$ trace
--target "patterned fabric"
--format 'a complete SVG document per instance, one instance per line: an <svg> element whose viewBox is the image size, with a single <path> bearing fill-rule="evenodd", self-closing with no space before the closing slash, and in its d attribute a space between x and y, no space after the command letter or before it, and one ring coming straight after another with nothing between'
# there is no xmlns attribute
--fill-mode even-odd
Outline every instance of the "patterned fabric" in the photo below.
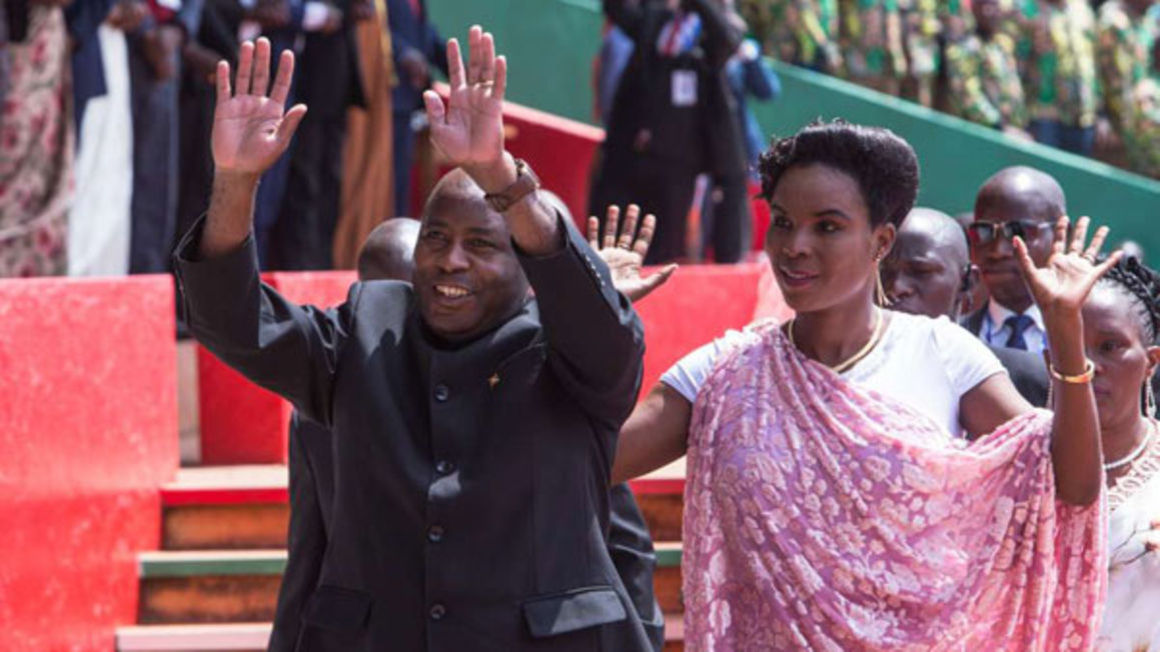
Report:
<svg viewBox="0 0 1160 652"><path fill-rule="evenodd" d="M58 275L66 273L65 251L68 203L72 191L73 121L70 111L71 91L67 82L69 51L63 14L59 8L31 4L27 40L8 45L10 64L9 91L4 100L2 126L0 130L0 277Z"/></svg>
<svg viewBox="0 0 1160 652"><path fill-rule="evenodd" d="M1092 649L1105 594L1107 554L1104 496L1093 506L1080 508L1056 502L1047 412L1037 411L1014 420L972 444L951 438L937 425L908 406L855 386L795 350L773 322L756 325L738 347L724 354L698 395L691 418L684 520L686 567L697 571L684 574L686 647L701 652L757 650L846 652L976 650L1023 652L1067 652Z"/></svg>
<svg viewBox="0 0 1160 652"><path fill-rule="evenodd" d="M1024 128L1028 122L1023 88L1014 52L1014 43L1004 34L997 34L989 41L984 41L975 34L948 46L946 53L947 76L949 84L948 99L951 113L968 120L988 126L1009 126Z"/></svg>
<svg viewBox="0 0 1160 652"><path fill-rule="evenodd" d="M821 55L830 61L836 60L838 51L836 41L838 30L838 15L836 0L740 0L738 6L754 34L760 39L766 50L781 60L811 66Z"/></svg>
<svg viewBox="0 0 1160 652"><path fill-rule="evenodd" d="M1145 543L1152 530L1152 522L1160 518L1160 439L1154 439L1149 451L1132 465L1126 476L1117 480L1109 492L1109 578L1108 597L1098 644L1099 652L1160 652L1160 624L1156 617L1156 605L1160 603L1160 551L1148 551Z"/></svg>
<svg viewBox="0 0 1160 652"><path fill-rule="evenodd" d="M1148 20L1143 16L1132 16L1121 0L1109 0L1100 7L1098 26L1098 59L1100 76L1105 102L1105 109L1114 127L1122 134L1133 117L1126 113L1133 110L1134 104L1132 97L1136 87L1147 75L1152 46L1157 36L1158 26L1155 20Z"/></svg>
<svg viewBox="0 0 1160 652"><path fill-rule="evenodd" d="M1160 79L1145 79L1138 84L1133 99L1134 107L1130 121L1126 124L1123 136L1129 167L1138 173L1160 179Z"/></svg>
<svg viewBox="0 0 1160 652"><path fill-rule="evenodd" d="M902 0L900 4L904 28L904 43L909 72L914 77L927 77L935 74L939 64L938 36L943 32L940 20L938 0Z"/></svg>
<svg viewBox="0 0 1160 652"><path fill-rule="evenodd" d="M1086 0L1061 0L1058 5L1040 0L1026 12L1031 24L1032 44L1028 73L1028 99L1032 118L1055 121L1070 127L1089 127L1094 125L1097 111L1097 80L1095 58L1095 15Z"/></svg>
<svg viewBox="0 0 1160 652"><path fill-rule="evenodd" d="M901 32L901 19L898 0L838 0L843 22L843 48L848 76L855 79L874 78L902 78L906 73L906 65Z"/></svg>

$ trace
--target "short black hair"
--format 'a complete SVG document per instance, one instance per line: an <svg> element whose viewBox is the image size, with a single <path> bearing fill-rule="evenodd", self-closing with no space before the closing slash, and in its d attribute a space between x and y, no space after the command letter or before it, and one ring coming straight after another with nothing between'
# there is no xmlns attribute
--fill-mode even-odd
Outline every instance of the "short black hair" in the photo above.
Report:
<svg viewBox="0 0 1160 652"><path fill-rule="evenodd" d="M761 197L767 201L771 199L778 183L785 172L794 167L819 164L839 170L856 180L868 209L871 225L876 226L889 223L899 226L914 205L917 195L919 179L919 165L913 148L903 139L887 129L852 124L839 119L832 122L815 121L792 136L774 140L769 150L762 155L759 164L762 187Z"/></svg>
<svg viewBox="0 0 1160 652"><path fill-rule="evenodd" d="M1147 345L1156 344L1160 335L1160 274L1145 265L1134 256L1123 256L1107 273L1100 281L1101 285L1113 287L1118 290L1131 301L1135 315L1140 325L1142 335Z"/></svg>

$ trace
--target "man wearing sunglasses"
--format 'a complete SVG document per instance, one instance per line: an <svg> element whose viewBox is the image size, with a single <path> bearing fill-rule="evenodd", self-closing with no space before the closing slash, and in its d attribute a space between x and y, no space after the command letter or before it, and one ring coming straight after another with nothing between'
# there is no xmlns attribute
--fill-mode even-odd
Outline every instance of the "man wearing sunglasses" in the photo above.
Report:
<svg viewBox="0 0 1160 652"><path fill-rule="evenodd" d="M1026 242L1030 256L1037 265L1044 265L1050 255L1053 224L1067 211L1063 190L1054 178L1036 169L1020 166L1003 169L986 181L977 195L973 221L967 228L972 262L977 265L990 295L988 304L964 320L963 325L991 346L1019 349L1041 354L1046 347L1046 334L1041 314L1023 280L1012 242L1017 235Z"/></svg>
<svg viewBox="0 0 1160 652"><path fill-rule="evenodd" d="M892 310L936 318L945 317L956 321L980 281L979 268L971 263L967 240L959 223L945 213L927 208L914 208L899 229L892 251L882 262L882 277ZM1046 367L1042 356L1010 348L991 346L992 350L1002 363L1019 392L1032 404L1042 408L1046 403L1048 381Z"/></svg>

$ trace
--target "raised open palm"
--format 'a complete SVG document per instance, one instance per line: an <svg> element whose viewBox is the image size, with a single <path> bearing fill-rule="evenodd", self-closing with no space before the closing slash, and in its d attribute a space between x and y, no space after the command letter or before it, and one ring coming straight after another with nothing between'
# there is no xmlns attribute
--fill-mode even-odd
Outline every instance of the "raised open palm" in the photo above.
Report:
<svg viewBox="0 0 1160 652"><path fill-rule="evenodd" d="M647 277L642 277L642 267L655 232L656 218L651 213L645 216L638 233L637 226L640 212L639 205L629 204L624 222L620 223L620 210L618 206L609 206L606 215L604 236L601 242L599 220L594 216L589 216L587 227L589 244L608 265L613 286L633 302L638 301L666 282L677 268L675 264L668 265L659 271Z"/></svg>
<svg viewBox="0 0 1160 652"><path fill-rule="evenodd" d="M501 158L504 151L502 109L507 77L507 64L504 56L496 57L493 36L474 25L468 33L469 62L465 71L457 39L449 39L447 46L450 92L446 108L440 96L433 91L425 91L424 98L431 131L431 142L453 166L466 166L490 163Z"/></svg>
<svg viewBox="0 0 1160 652"><path fill-rule="evenodd" d="M1090 221L1088 217L1081 217L1077 222L1069 245L1068 236L1069 217L1063 216L1056 223L1051 255L1043 267L1036 267L1030 256L1025 243L1019 238L1015 238L1014 244L1023 275L1036 303L1045 314L1052 311L1079 311L1095 283L1119 260L1122 252L1116 251L1103 262L1097 264L1097 259L1109 232L1106 226L1099 227L1088 246L1084 248Z"/></svg>
<svg viewBox="0 0 1160 652"><path fill-rule="evenodd" d="M217 170L260 175L272 166L288 146L295 130L306 113L306 105L298 104L286 112L285 105L290 87L294 65L293 52L283 51L274 83L267 96L270 76L271 49L268 39L259 38L256 46L250 41L240 46L236 87L231 93L230 65L223 60L217 64L217 97L212 134L212 153Z"/></svg>

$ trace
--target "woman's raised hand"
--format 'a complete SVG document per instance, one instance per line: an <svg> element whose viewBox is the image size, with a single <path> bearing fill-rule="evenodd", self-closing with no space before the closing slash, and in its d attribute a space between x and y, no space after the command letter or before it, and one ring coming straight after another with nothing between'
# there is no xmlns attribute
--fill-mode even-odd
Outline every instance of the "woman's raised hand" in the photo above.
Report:
<svg viewBox="0 0 1160 652"><path fill-rule="evenodd" d="M457 39L449 39L447 46L450 93L446 107L437 93L428 90L423 95L431 131L431 142L446 158L451 165L467 167L488 165L502 159L504 151L502 108L507 79L507 63L505 57L495 55L494 37L477 25L470 28L468 37L469 60L465 71Z"/></svg>
<svg viewBox="0 0 1160 652"><path fill-rule="evenodd" d="M227 61L217 63L217 98L211 139L214 161L218 171L259 176L273 165L289 145L294 132L306 112L306 105L299 104L286 111L285 104L289 93L294 65L294 54L288 50L282 52L275 81L270 88L271 45L267 39L261 37L256 43L245 41L240 48L235 86L231 92L230 67Z"/></svg>
<svg viewBox="0 0 1160 652"><path fill-rule="evenodd" d="M1035 301L1046 319L1053 314L1078 313L1095 283L1120 259L1121 252L1115 251L1102 263L1096 262L1110 229L1101 225L1085 248L1090 221L1089 217L1082 217L1077 221L1069 243L1068 238L1069 217L1063 216L1056 223L1051 255L1043 267L1037 267L1030 257L1026 244L1018 236L1013 241L1024 278Z"/></svg>

